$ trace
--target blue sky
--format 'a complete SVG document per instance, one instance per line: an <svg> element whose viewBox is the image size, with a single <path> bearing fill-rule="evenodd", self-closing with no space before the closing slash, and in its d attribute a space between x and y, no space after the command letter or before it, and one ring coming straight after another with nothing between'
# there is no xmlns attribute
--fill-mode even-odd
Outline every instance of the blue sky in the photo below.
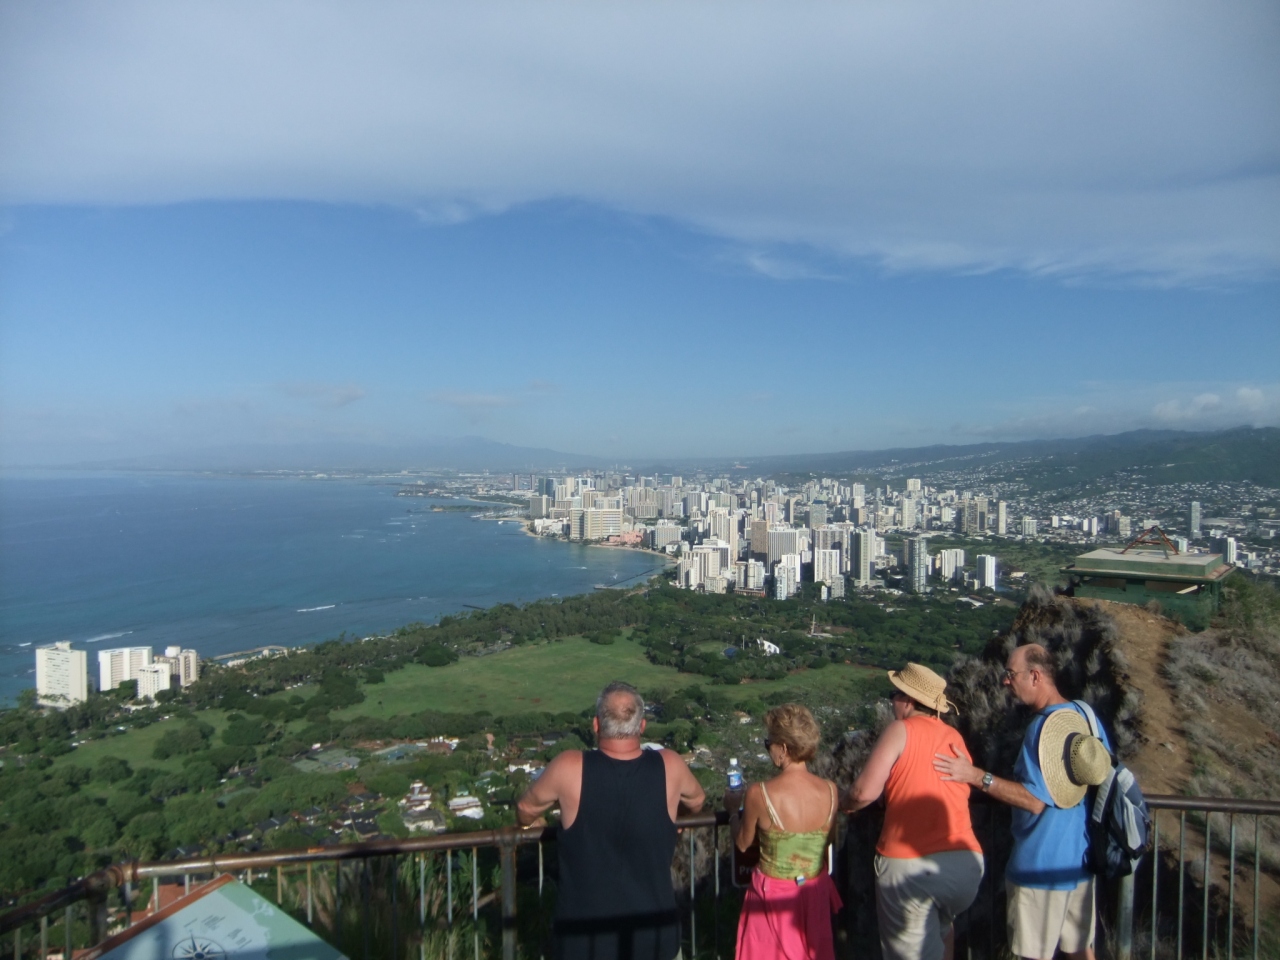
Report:
<svg viewBox="0 0 1280 960"><path fill-rule="evenodd" d="M764 454L1113 432L1143 426L1198 429L1280 421L1280 73L1275 5L1146 4L988 5L962 19L947 4L747 5L478 6L192 5L62 3L0 12L0 140L0 259L0 464L65 463L247 443L357 441L394 443L465 434L615 458Z"/></svg>

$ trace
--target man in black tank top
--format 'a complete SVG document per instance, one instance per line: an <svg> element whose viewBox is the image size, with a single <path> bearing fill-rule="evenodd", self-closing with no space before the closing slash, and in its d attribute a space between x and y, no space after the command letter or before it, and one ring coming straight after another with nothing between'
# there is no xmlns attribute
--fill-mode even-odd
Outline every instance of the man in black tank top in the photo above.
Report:
<svg viewBox="0 0 1280 960"><path fill-rule="evenodd" d="M705 799L703 790L679 756L672 751L641 750L641 735L645 726L643 701L633 686L616 681L605 688L598 699L593 724L600 747L594 751L566 751L557 756L518 802L518 822L527 827L558 803L561 813L558 846L560 873L554 928L556 960L673 960L680 948L680 930L670 872L677 832L674 821L679 810L698 813Z"/></svg>

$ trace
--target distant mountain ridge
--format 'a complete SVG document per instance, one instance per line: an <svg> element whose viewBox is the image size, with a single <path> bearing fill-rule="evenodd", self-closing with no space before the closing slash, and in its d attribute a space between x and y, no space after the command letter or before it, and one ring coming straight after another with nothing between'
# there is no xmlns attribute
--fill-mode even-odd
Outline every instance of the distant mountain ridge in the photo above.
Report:
<svg viewBox="0 0 1280 960"><path fill-rule="evenodd" d="M798 456L763 457L737 461L739 465L754 473L807 472L834 474L898 471L914 466L927 475L929 468L992 465L1008 461L1034 461L1018 465L1019 477L1032 488L1059 487L1065 477L1079 484L1123 470L1140 470L1151 483L1246 481L1280 487L1280 427L1242 427L1210 432L1147 430L1076 438L919 447Z"/></svg>
<svg viewBox="0 0 1280 960"><path fill-rule="evenodd" d="M1280 427L1241 427L1212 432L1149 430L1074 438L986 443L738 458L632 459L627 472L692 474L699 471L762 476L811 473L832 476L917 474L926 477L938 470L1016 464L1018 480L1037 490L1090 482L1122 470L1139 470L1150 483L1246 481L1280 487ZM198 451L80 463L75 468L88 469L247 472L285 470L315 472L384 472L440 470L550 473L620 466L624 461L497 442L476 435L453 438L431 438L414 444L334 443L253 444L213 447Z"/></svg>

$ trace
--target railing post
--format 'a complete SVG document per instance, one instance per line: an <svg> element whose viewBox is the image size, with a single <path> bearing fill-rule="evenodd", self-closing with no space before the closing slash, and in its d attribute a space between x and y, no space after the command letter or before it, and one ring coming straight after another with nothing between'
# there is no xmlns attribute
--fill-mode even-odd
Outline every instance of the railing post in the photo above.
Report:
<svg viewBox="0 0 1280 960"><path fill-rule="evenodd" d="M1206 810L1204 840L1205 844L1203 870L1202 941L1202 960L1208 960L1209 950L1209 911L1210 893L1212 885L1210 874L1211 866L1211 822L1212 812Z"/></svg>
<svg viewBox="0 0 1280 960"><path fill-rule="evenodd" d="M503 960L516 960L517 928L517 902L515 845L513 836L505 835L499 840L502 892L502 942Z"/></svg>
<svg viewBox="0 0 1280 960"><path fill-rule="evenodd" d="M73 907L69 905L65 908L64 915L64 960L70 960L73 953L73 922L74 918Z"/></svg>
<svg viewBox="0 0 1280 960"><path fill-rule="evenodd" d="M39 956L40 960L47 960L48 952L48 919L47 915L42 915L40 919L40 949Z"/></svg>
<svg viewBox="0 0 1280 960"><path fill-rule="evenodd" d="M1133 943L1134 901L1134 875L1131 873L1120 878L1118 887L1117 932L1117 960L1131 960Z"/></svg>
<svg viewBox="0 0 1280 960"><path fill-rule="evenodd" d="M87 901L91 946L95 946L105 939L108 919L107 912L107 903L105 893L101 891L93 891Z"/></svg>

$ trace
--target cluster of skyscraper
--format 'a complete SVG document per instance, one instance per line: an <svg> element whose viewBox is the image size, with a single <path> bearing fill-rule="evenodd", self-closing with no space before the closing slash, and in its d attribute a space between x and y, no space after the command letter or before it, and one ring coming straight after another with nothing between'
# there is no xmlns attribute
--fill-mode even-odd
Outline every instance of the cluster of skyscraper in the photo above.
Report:
<svg viewBox="0 0 1280 960"><path fill-rule="evenodd" d="M603 474L562 478L513 477L513 488L530 490L530 514L536 532L579 540L609 539L636 543L677 555L680 585L717 594L732 590L784 598L795 594L806 577L821 585L824 596L843 596L847 579L855 587L869 587L878 567L905 566L908 589L924 591L929 577L936 572L949 582L963 579L964 550L952 550L931 558L922 530L952 528L971 535L989 530L1004 535L1008 523L1006 502L925 488L919 479L907 479L905 490L893 492L880 487L869 494L863 484L847 484L828 478L811 481L796 490L767 480L732 481L726 477L688 481L679 476L652 477ZM881 534L897 529L907 536L906 556L889 556ZM975 586L995 587L995 557L982 557ZM1025 516L1021 528L1034 536L1036 520Z"/></svg>
<svg viewBox="0 0 1280 960"><path fill-rule="evenodd" d="M142 646L101 650L97 652L97 676L91 678L88 667L88 651L74 649L68 641L36 648L36 678L37 700L42 705L64 707L87 700L90 688L105 691L114 689L127 681L136 681L138 698L154 700L161 691L188 686L199 678L200 664L196 651L175 646L166 647L163 656L155 656L151 647Z"/></svg>

